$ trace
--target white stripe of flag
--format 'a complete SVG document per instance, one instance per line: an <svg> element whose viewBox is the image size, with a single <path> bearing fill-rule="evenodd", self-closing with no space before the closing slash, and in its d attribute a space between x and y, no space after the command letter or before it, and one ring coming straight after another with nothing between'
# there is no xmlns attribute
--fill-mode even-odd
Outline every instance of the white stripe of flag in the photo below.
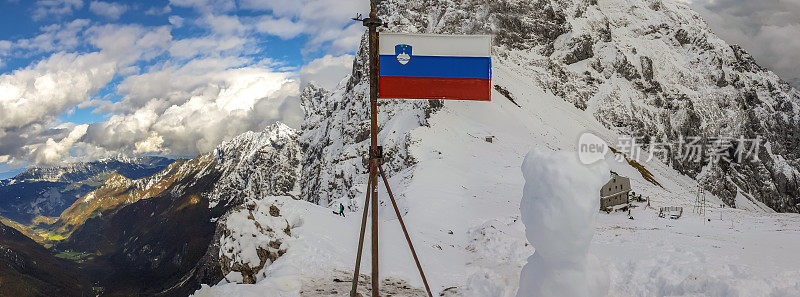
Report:
<svg viewBox="0 0 800 297"><path fill-rule="evenodd" d="M412 46L412 56L440 56L463 57L491 57L491 35L439 35L417 34L380 33L379 55L395 55L395 46L399 44L407 44Z"/></svg>

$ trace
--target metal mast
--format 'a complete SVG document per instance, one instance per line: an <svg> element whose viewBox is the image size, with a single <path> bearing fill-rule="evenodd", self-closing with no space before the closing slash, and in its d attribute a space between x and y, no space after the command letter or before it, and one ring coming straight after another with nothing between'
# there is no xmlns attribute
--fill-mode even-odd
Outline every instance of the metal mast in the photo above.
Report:
<svg viewBox="0 0 800 297"><path fill-rule="evenodd" d="M385 24L377 17L376 6L380 0L371 0L371 10L368 18L362 19L360 15L352 20L361 21L368 29L369 47L370 117L369 175L359 240L356 262L350 295L352 297L358 296L357 289L368 212L371 212L371 244L372 264L371 291L373 297L379 297L379 287L380 279L379 275L378 206L378 174L380 173L389 197L423 282L428 296L433 297L419 260L388 182L387 177L381 165L382 161L382 147L378 146L377 141L378 132L377 117L379 81L379 42L377 28Z"/></svg>
<svg viewBox="0 0 800 297"><path fill-rule="evenodd" d="M371 0L371 4L369 18L364 19L356 18L353 20L362 21L363 25L368 27L369 49L370 114L370 137L368 189L363 218L352 287L351 296L356 296L357 282L358 282L363 243L368 209L371 205L371 240L372 270L372 297L379 297L379 279L378 228L378 183L377 176L379 163L382 157L382 153L377 144L377 110L378 88L378 36L377 27L384 24L377 16L376 10L377 0Z"/></svg>

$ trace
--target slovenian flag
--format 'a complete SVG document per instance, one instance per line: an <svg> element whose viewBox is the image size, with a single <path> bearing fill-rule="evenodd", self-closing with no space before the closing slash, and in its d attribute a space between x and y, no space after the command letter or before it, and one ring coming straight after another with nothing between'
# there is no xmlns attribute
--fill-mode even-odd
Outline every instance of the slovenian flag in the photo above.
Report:
<svg viewBox="0 0 800 297"><path fill-rule="evenodd" d="M379 39L379 98L386 98L479 100L490 101L491 69L491 36L485 35L431 35L409 34L381 33Z"/></svg>

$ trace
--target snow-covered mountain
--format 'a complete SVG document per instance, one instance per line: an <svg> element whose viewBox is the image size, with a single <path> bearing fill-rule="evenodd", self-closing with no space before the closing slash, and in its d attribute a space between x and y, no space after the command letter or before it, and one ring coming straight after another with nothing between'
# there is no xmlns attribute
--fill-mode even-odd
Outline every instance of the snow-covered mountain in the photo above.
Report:
<svg viewBox="0 0 800 297"><path fill-rule="evenodd" d="M800 94L772 72L757 65L752 57L738 46L729 45L715 35L697 13L678 1L648 1L520 1L508 10L498 3L494 20L498 46L509 51L500 50L498 54L522 66L539 85L576 106L592 113L598 121L619 133L639 137L646 147L649 142L678 144L680 137L698 136L712 143L718 137L761 139L758 161L747 158L741 161L721 162L715 166L704 160L698 163L683 157L673 148L668 162L681 172L702 181L705 186L731 206L735 206L735 197L739 194L762 202L779 212L800 212L800 188L797 179L800 162ZM520 31L514 22L497 22L509 16L505 11L512 11L511 15L537 15L536 20L521 21L522 31L548 33L531 35L528 40L516 40L506 35ZM713 149L724 151L749 148L737 147L736 141L720 142L718 148L703 147L707 151ZM548 22L547 30L541 31L535 29L543 20Z"/></svg>
<svg viewBox="0 0 800 297"><path fill-rule="evenodd" d="M523 182L519 168L528 150L575 151L580 134L590 131L618 149L616 141L626 136L644 137L640 140L676 141L679 136L763 138L759 160L714 167L682 160L673 154L667 162L638 160L628 155L612 154L610 169L630 178L635 192L649 198L650 206L642 204L629 216L620 214L601 214L590 250L607 266L611 296L688 295L785 295L800 285L795 279L800 258L785 251L798 241L799 230L789 226L800 221L798 214L765 214L771 211L797 211L797 185L792 183L798 167L797 140L800 95L771 72L756 65L744 51L717 38L698 15L678 1L577 0L573 1L382 0L379 13L392 32L459 34L494 34L492 103L430 100L379 100L379 142L384 148L387 174L428 276L435 296L515 296L522 266L534 250L526 241L519 208ZM352 72L333 91L311 86L302 93L302 104L306 115L300 140L303 148L300 196L318 206L299 201L285 200L283 212L299 218L284 254L262 270L255 286L228 281L196 291L196 296L256 296L267 289L279 296L346 296L349 286L365 188L369 124L366 40L362 41ZM390 205L380 202L382 269L386 291L394 296L418 296L421 284ZM714 193L706 196L707 211L702 215L692 212L699 180ZM658 218L658 207L683 206L685 216L677 222ZM328 208L343 203L350 211L345 219L332 216ZM399 290L392 284L408 282L407 290ZM362 263L362 271L369 271L369 263Z"/></svg>
<svg viewBox="0 0 800 297"><path fill-rule="evenodd" d="M161 157L136 157L138 158L109 159L83 163L75 163L54 167L33 167L28 169L12 178L0 181L0 216L26 223L36 216L57 216L76 200L99 186L107 178L114 173L133 179L149 176L161 170L171 163L172 159Z"/></svg>
<svg viewBox="0 0 800 297"><path fill-rule="evenodd" d="M494 34L494 63L517 66L515 70L527 77L527 81L592 114L599 123L623 136L640 137L639 141L645 148L652 142L678 145L680 138L699 137L707 141L703 150L708 151L715 137L761 139L757 161L750 158L711 166L705 158L699 163L684 157L674 146L666 161L679 171L699 180L729 205L735 207L737 194L762 202L778 211L799 212L800 188L797 179L800 162L800 93L771 72L757 65L751 56L736 45L729 45L715 35L699 15L680 2L655 0L645 1L595 0L552 1L548 0L454 1L397 0L381 2L380 10L390 32L453 34ZM312 201L332 202L329 197L352 197L352 186L361 182L368 134L367 87L364 56L362 51L354 63L354 74L334 92L311 88L304 93L303 102L306 112L303 141L309 152L304 158L303 196ZM402 126L395 131L382 133L384 149L390 152L389 172L414 164L414 157L407 154L406 147L412 143L406 132L416 127L427 125L427 117L442 104L437 101L382 101L379 122L384 127ZM722 151L741 149L734 140L715 148ZM496 84L502 91L509 87ZM614 147L616 138L608 141Z"/></svg>

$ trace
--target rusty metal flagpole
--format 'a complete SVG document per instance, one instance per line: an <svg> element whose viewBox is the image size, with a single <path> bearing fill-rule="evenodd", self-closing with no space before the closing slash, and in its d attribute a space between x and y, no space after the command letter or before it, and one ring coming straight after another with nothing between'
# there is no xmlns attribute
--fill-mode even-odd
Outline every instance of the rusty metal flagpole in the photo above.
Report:
<svg viewBox="0 0 800 297"><path fill-rule="evenodd" d="M366 19L354 18L354 20L361 21L364 26L368 27L369 49L370 117L370 137L368 190L361 230L361 235L359 241L359 248L357 252L356 266L350 296L355 297L357 293L358 274L362 252L363 240L366 223L367 208L371 206L371 224L372 288L372 297L379 297L379 283L380 279L379 275L378 232L378 182L377 178L378 172L378 168L382 153L377 144L377 110L378 88L378 35L377 28L384 23L377 16L376 10L377 0L371 0L371 4L369 18Z"/></svg>
<svg viewBox="0 0 800 297"><path fill-rule="evenodd" d="M370 65L369 69L370 81L370 110L371 114L370 125L371 134L370 151L370 174L369 179L372 190L371 197L371 239L372 249L371 253L372 261L372 297L379 297L379 284L380 280L379 273L379 234L378 229L379 225L378 210L378 184L377 179L379 162L382 156L377 144L377 110L378 88L378 65L379 61L378 50L378 36L377 27L382 25L382 21L377 18L376 7L376 0L372 0L369 18L362 23L367 26L369 31L369 59Z"/></svg>
<svg viewBox="0 0 800 297"><path fill-rule="evenodd" d="M367 218L367 213L371 211L371 251L372 261L371 292L372 297L379 297L379 244L378 227L379 223L378 210L378 174L380 173L386 188L417 267L419 271L429 297L433 297L418 258L392 193L386 176L381 166L383 156L381 147L377 143L378 130L377 121L377 102L379 95L379 48L379 43L377 27L385 25L377 16L376 7L378 0L371 0L371 4L369 18L363 19L357 16L354 20L362 22L364 26L368 27L369 49L370 115L370 136L368 189L366 194L357 254L356 263L350 296L354 297L359 296L357 290Z"/></svg>
<svg viewBox="0 0 800 297"><path fill-rule="evenodd" d="M354 297L357 289L357 282L360 275L359 271L360 271L361 258L365 233L367 217L368 217L370 201L370 196L371 188L370 181L368 181L365 200L361 227L360 231L360 235L358 245L356 262L355 266L351 292L351 297Z"/></svg>

